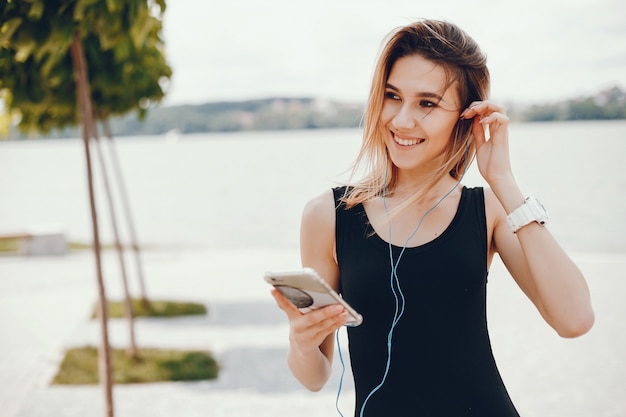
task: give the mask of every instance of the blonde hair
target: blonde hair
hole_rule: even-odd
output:
[[[353,177],[358,170],[366,172],[363,178],[351,187],[343,198],[348,207],[367,201],[386,192],[392,194],[397,180],[396,169],[387,153],[384,139],[385,129],[380,122],[386,84],[394,62],[403,57],[417,55],[434,62],[443,68],[447,75],[447,88],[456,82],[461,110],[467,107],[474,101],[484,100],[488,97],[490,77],[486,64],[486,58],[475,41],[456,25],[444,21],[430,20],[421,20],[414,23],[394,30],[389,36],[381,52],[376,65],[364,118],[364,130],[362,147],[353,165]],[[450,175],[458,180],[463,175],[475,153],[474,139],[471,130],[472,120],[459,119],[454,129],[447,147],[445,157],[446,163],[436,170],[420,191],[397,208],[401,209],[420,199],[433,187],[435,183],[446,175]]]

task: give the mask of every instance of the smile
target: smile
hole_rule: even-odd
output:
[[[424,142],[426,140],[423,138],[403,138],[392,132],[392,136],[394,141],[398,144],[402,146],[413,146]]]

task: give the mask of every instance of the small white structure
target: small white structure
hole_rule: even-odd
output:
[[[13,239],[17,241],[17,253],[20,255],[32,256],[55,255],[62,255],[68,252],[68,244],[66,239],[65,232],[62,227],[55,225],[41,225],[32,227],[22,232],[6,233],[0,234],[0,238],[9,239]]]

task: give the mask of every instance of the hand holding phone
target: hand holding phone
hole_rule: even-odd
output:
[[[362,316],[358,313],[311,268],[305,268],[299,271],[281,272],[266,272],[264,276],[265,281],[272,285],[288,299],[293,304],[303,312],[333,304],[340,304],[345,308],[349,315],[346,326],[359,326],[362,322]]]

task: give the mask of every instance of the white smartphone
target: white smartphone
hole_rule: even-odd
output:
[[[299,271],[281,272],[266,272],[264,276],[265,281],[272,285],[303,312],[333,304],[340,304],[345,308],[349,315],[346,326],[357,326],[361,324],[363,320],[362,316],[358,313],[325,281],[311,268],[305,268]]]

